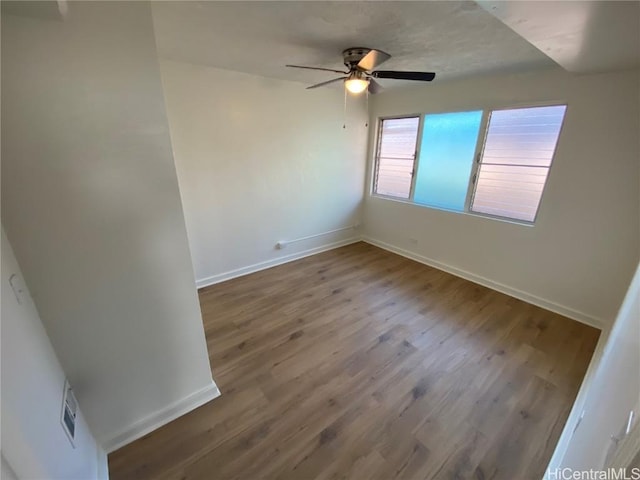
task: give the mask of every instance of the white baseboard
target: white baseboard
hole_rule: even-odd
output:
[[[288,255],[247,266],[219,274],[196,280],[196,285],[198,289],[202,288],[228,280],[283,264],[322,252],[330,250],[361,241],[361,237],[357,236],[346,239]]]
[[[487,278],[443,263],[367,236],[358,236],[335,242],[274,259],[258,263],[205,278],[196,281],[197,288],[201,288],[286,263],[312,255],[361,241],[400,255],[492,289],[534,305],[570,318],[598,329],[603,330],[606,324],[603,320],[571,308],[495,281]]]
[[[603,330],[605,323],[603,320],[576,310],[514,288],[475,274],[440,262],[415,253],[363,235],[362,241],[413,260],[446,272],[497,291],[572,319],[601,330]]]
[[[123,431],[104,442],[104,448],[108,454],[135,440],[149,433],[200,406],[220,396],[220,391],[212,380],[212,383],[204,388],[195,392],[180,400],[138,421]]]

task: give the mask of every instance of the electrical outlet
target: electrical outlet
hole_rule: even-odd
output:
[[[286,248],[287,244],[287,243],[283,241],[279,241],[278,243],[277,241],[275,248],[279,250]]]
[[[15,296],[18,304],[21,305],[25,304],[26,289],[19,275],[14,273],[9,278],[9,282],[11,286]]]

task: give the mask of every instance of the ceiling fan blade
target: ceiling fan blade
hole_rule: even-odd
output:
[[[347,72],[339,70],[330,69],[318,67],[301,66],[297,65],[291,65],[287,64],[286,67],[295,68],[325,71],[336,73],[348,74],[350,72]]]
[[[379,50],[372,49],[358,62],[357,67],[363,70],[370,71],[389,59],[391,55]]]
[[[327,85],[338,81],[342,81],[346,79],[348,77],[340,77],[331,80],[320,83],[307,87],[305,88],[308,89],[313,89]]]
[[[375,94],[380,93],[383,89],[383,87],[377,82],[372,78],[369,78],[369,82],[368,91],[371,94]]]
[[[372,72],[371,76],[375,78],[397,79],[404,80],[427,81],[432,81],[435,77],[435,73],[431,72],[421,72],[399,71],[376,71]]]

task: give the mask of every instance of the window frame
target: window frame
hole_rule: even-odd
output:
[[[570,107],[567,100],[556,100],[533,102],[520,102],[506,106],[502,104],[498,106],[487,105],[479,107],[466,108],[438,109],[424,113],[416,114],[382,115],[377,118],[376,136],[372,139],[374,147],[371,161],[372,169],[371,181],[369,187],[369,196],[413,205],[418,207],[456,214],[469,215],[518,225],[531,227],[535,226],[544,199],[552,169],[565,125],[565,121]],[[548,174],[543,187],[534,219],[529,221],[495,215],[471,210],[477,186],[477,180],[487,138],[491,113],[495,111],[545,107],[550,106],[565,106],[563,121],[559,131],[555,149],[549,166]],[[414,194],[417,169],[418,169],[424,124],[424,117],[430,114],[463,112],[482,109],[482,115],[472,168],[470,173],[465,202],[463,211],[449,209],[421,204],[414,201]],[[412,172],[412,178],[409,197],[403,198],[380,194],[374,192],[378,169],[378,161],[381,135],[382,121],[390,119],[415,118],[419,118],[416,148]]]
[[[376,127],[375,146],[373,154],[373,167],[369,191],[371,195],[381,198],[410,203],[414,203],[413,200],[415,184],[416,161],[419,157],[423,121],[422,114],[408,114],[404,115],[395,115],[378,117]],[[386,195],[375,192],[378,175],[378,165],[380,154],[383,123],[386,120],[406,119],[408,118],[418,118],[418,130],[416,138],[416,146],[414,152],[414,157],[412,166],[410,190],[408,198],[395,197],[390,195]]]
[[[468,213],[475,215],[510,221],[531,226],[535,225],[544,197],[553,165],[564,127],[568,109],[568,102],[553,103],[513,107],[493,108],[486,112],[487,118],[481,150],[477,153],[476,162],[476,170],[474,176],[474,181],[473,190],[469,197]],[[477,187],[477,175],[482,164],[482,159],[489,131],[490,119],[493,112],[509,110],[520,110],[529,108],[550,107],[556,106],[564,106],[565,109],[552,156],[549,166],[547,167],[548,171],[540,196],[534,217],[531,221],[479,212],[471,210]]]

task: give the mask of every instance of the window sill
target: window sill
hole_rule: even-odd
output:
[[[370,193],[368,198],[379,199],[426,209],[457,215],[469,216],[481,219],[491,220],[514,225],[528,227],[534,227],[535,223],[501,217],[469,211],[460,211],[437,207],[416,203],[412,201],[383,195]]]

